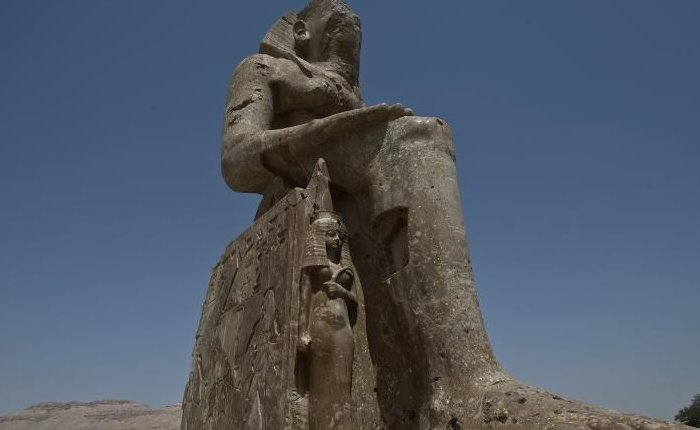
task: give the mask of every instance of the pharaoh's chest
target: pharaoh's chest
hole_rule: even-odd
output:
[[[310,112],[314,117],[321,117],[358,107],[362,104],[357,97],[338,75],[315,73],[310,77],[298,71],[294,73],[288,73],[276,78],[273,86],[275,101],[275,115],[289,115],[298,111]]]

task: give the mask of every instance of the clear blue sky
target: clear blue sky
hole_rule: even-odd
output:
[[[439,115],[451,124],[456,140],[460,184],[483,312],[498,358],[514,376],[572,398],[667,419],[700,391],[700,54],[700,2],[624,0],[550,1],[350,1],[363,20],[362,81],[366,103],[401,102],[423,115]],[[219,136],[227,82],[235,65],[254,51],[268,27],[287,10],[300,10],[305,1],[62,1],[2,0],[0,10],[0,414],[39,402],[125,398],[157,406],[179,402],[187,379],[191,351],[210,270],[228,241],[249,224],[259,198],[230,192],[219,176]]]

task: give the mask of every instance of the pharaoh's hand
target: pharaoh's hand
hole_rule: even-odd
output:
[[[378,122],[378,123],[391,121],[406,116],[413,116],[414,114],[412,110],[398,103],[389,105],[385,103],[381,103],[381,104],[358,109],[355,111],[366,111],[360,114],[366,117],[367,122]]]
[[[298,351],[303,352],[307,351],[311,343],[311,338],[309,334],[305,332],[301,336],[298,343]]]
[[[414,111],[399,104],[390,105],[383,103],[377,105],[353,109],[308,122],[300,126],[300,132],[295,142],[288,146],[293,155],[307,155],[317,150],[319,142],[332,141],[343,136],[347,133],[357,132],[364,129],[369,129],[405,116],[412,116]]]
[[[348,130],[353,130],[372,127],[384,123],[406,116],[413,116],[413,111],[398,103],[389,105],[385,103],[359,108],[347,111],[325,118],[329,120],[335,117],[343,121]]]

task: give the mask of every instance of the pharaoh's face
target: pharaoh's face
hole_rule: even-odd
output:
[[[335,61],[339,60],[347,64],[359,64],[361,31],[358,17],[350,12],[334,12],[329,15],[322,16],[318,15],[313,15],[297,22],[294,30],[298,48],[307,61],[314,62]]]

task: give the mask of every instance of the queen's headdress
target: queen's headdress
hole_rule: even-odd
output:
[[[340,265],[351,266],[351,261],[349,251],[347,230],[339,213],[333,211],[333,205],[329,187],[330,179],[326,164],[323,159],[319,159],[317,163],[306,191],[311,207],[312,212],[305,243],[302,267],[319,266],[329,266],[329,259],[326,248],[326,234],[330,231],[337,231],[342,240]]]

